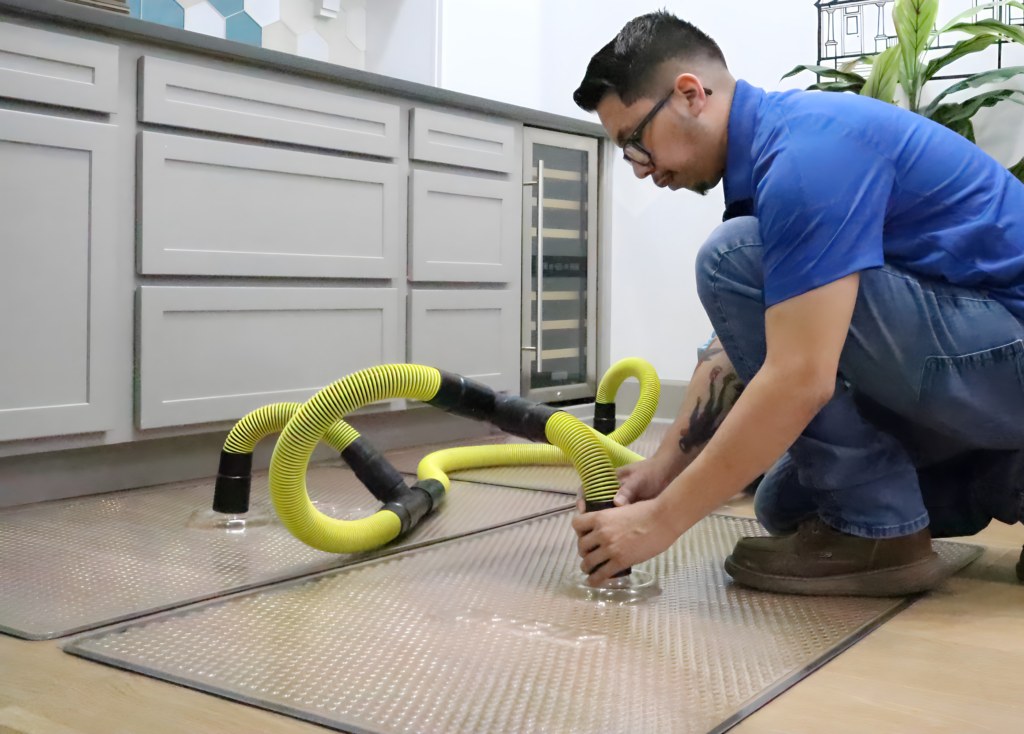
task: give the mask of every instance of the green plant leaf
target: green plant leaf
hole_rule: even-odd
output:
[[[799,65],[780,78],[785,79],[795,75],[804,71],[809,71],[822,76],[843,80],[850,82],[863,84],[865,81],[864,77],[856,73],[843,71],[831,67],[812,65]]]
[[[864,85],[864,82],[850,82],[843,80],[831,81],[814,84],[806,88],[807,91],[847,92],[859,93]]]
[[[889,103],[893,102],[900,73],[901,52],[898,44],[887,49],[877,56],[868,79],[860,91],[861,95],[875,98]]]
[[[868,65],[872,65],[877,55],[873,55],[869,56],[865,55],[847,62],[840,67],[840,70],[846,72],[852,72],[857,65],[863,63]]]
[[[1018,43],[1024,44],[1024,28],[1018,26],[1005,24],[993,19],[987,19],[974,23],[960,23],[955,25],[950,28],[950,32],[958,31],[975,35],[979,35],[987,33],[993,33],[1010,39]]]
[[[909,73],[917,69],[919,57],[928,47],[939,8],[939,0],[897,0],[892,12],[905,68]]]
[[[998,0],[973,7],[956,15],[941,28],[937,30],[936,35],[942,34],[948,32],[952,27],[965,18],[974,17],[984,11],[1002,6],[1012,6],[1024,10],[1024,5],[1014,0]]]
[[[972,121],[969,119],[961,119],[947,126],[947,127],[961,135],[976,145],[976,140]]]
[[[980,51],[999,41],[1001,37],[990,33],[975,36],[959,42],[945,55],[929,62],[923,74],[923,81],[927,83],[940,70],[951,63],[970,54]]]
[[[962,120],[969,120],[981,109],[985,107],[993,107],[1003,101],[1012,101],[1024,106],[1024,92],[1012,89],[1002,89],[982,93],[960,103],[945,104],[938,106],[930,116],[931,119],[950,128]]]
[[[1024,157],[1017,164],[1007,170],[1016,177],[1024,184]]]
[[[942,92],[926,107],[918,112],[927,117],[931,117],[934,110],[938,108],[944,98],[949,95],[972,88],[977,88],[989,84],[1001,83],[1016,75],[1024,73],[1024,65],[993,70],[971,76],[951,86]]]

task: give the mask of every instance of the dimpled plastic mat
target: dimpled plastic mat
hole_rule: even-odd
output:
[[[662,555],[640,567],[655,575],[662,594],[637,604],[616,606],[578,600],[565,591],[578,569],[569,513],[559,513],[499,529],[136,622],[69,642],[65,651],[349,732],[399,734],[643,733],[724,731],[905,606],[906,600],[771,595],[732,584],[722,564],[739,536],[763,532],[753,520],[715,516],[703,520]],[[975,548],[953,543],[936,544],[951,570],[969,561]]]
[[[211,507],[213,479],[34,504],[0,511],[0,631],[30,639],[52,638],[235,591],[353,563],[369,557],[494,526],[566,506],[565,496],[455,482],[444,505],[405,537],[369,554],[338,555],[318,551],[298,541],[277,521],[239,533],[187,527],[192,511]],[[347,519],[368,515],[381,507],[350,470],[337,466],[319,466],[309,469],[307,482],[311,498],[328,514]],[[252,504],[271,510],[266,471],[253,473]]]
[[[579,476],[572,466],[530,465],[525,466],[480,468],[453,472],[450,477],[476,483],[564,493],[575,495],[580,485]],[[395,450],[384,455],[401,471],[410,474],[415,474],[420,460],[428,454],[438,450],[466,445],[466,443],[449,443]],[[629,448],[639,455],[649,458],[656,452],[671,424],[667,423],[651,423],[645,431]],[[526,443],[526,440],[505,434],[478,439],[485,442],[477,445],[489,445],[505,443]]]

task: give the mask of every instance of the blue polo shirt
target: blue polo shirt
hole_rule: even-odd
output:
[[[849,94],[794,91],[770,93],[738,80],[730,115],[725,189],[726,205],[752,198],[764,246],[764,297],[768,307],[856,272],[889,263],[926,277],[986,291],[1024,320],[1024,185],[981,149],[958,134],[919,115],[870,98]]]

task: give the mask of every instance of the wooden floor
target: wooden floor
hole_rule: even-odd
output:
[[[1024,732],[1024,586],[1018,585],[1013,571],[1024,540],[1024,527],[995,524],[970,540],[987,546],[980,560],[737,726],[733,731],[745,734],[776,732],[902,734],[906,732]],[[0,635],[0,734],[228,734],[325,732],[322,728],[248,706],[76,658],[61,652],[58,641],[28,642]],[[737,514],[750,515],[749,502],[736,502],[729,509]]]

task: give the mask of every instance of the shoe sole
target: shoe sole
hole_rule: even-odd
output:
[[[949,574],[936,553],[930,557],[911,564],[859,573],[819,577],[798,577],[764,574],[736,565],[730,555],[725,562],[725,570],[738,583],[760,590],[779,593],[806,595],[888,597],[909,595],[931,590]]]

